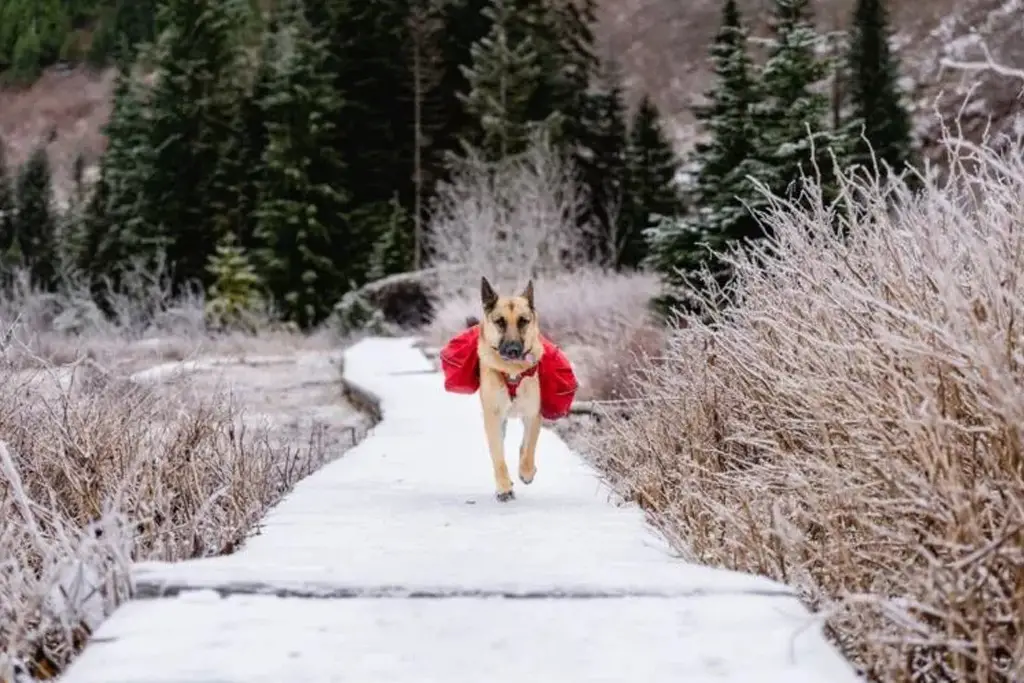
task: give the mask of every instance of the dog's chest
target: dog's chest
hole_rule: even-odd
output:
[[[536,376],[521,376],[517,378],[506,378],[505,382],[506,396],[506,417],[524,418],[536,413],[539,409],[539,389]]]

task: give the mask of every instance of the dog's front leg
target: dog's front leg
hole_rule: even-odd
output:
[[[521,390],[522,394],[520,398],[524,429],[522,442],[520,448],[518,471],[520,480],[527,485],[533,482],[537,470],[535,460],[535,456],[541,424],[540,405],[540,393],[539,384],[535,378],[525,379]]]
[[[513,484],[508,471],[504,453],[504,439],[502,438],[504,418],[494,407],[484,405],[484,423],[493,470],[496,487],[496,496],[498,500],[503,502],[514,499]]]
[[[482,373],[480,392],[485,431],[492,464],[498,501],[506,502],[514,497],[512,480],[509,475],[504,453],[504,434],[509,404],[508,396],[502,380],[492,371],[486,370]]]
[[[520,449],[519,468],[519,477],[523,483],[528,485],[532,483],[537,471],[535,460],[535,456],[541,423],[540,415],[534,415],[524,419],[524,432],[523,439]]]

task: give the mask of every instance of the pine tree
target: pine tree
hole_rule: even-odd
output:
[[[410,229],[411,217],[396,199],[390,203],[390,212],[385,229],[375,244],[366,279],[370,281],[378,280],[389,275],[405,272],[412,268],[413,242]]]
[[[0,139],[0,266],[3,266],[3,256],[12,245],[15,238],[15,230],[17,206],[6,161],[6,144]]]
[[[87,207],[88,197],[85,179],[86,162],[83,154],[79,153],[74,158],[71,169],[72,188],[68,200],[68,204],[62,216],[60,236],[58,240],[61,272],[69,272],[75,269],[79,261],[85,236],[82,231],[84,214]]]
[[[252,325],[253,315],[263,303],[261,295],[262,282],[247,252],[241,245],[233,233],[227,233],[218,244],[207,265],[212,283],[210,287],[205,310],[208,323],[215,328],[245,328],[249,331],[254,331]]]
[[[590,244],[589,255],[592,260],[616,268],[621,267],[620,256],[624,253],[625,246],[620,228],[623,223],[621,212],[627,208],[627,165],[629,161],[629,143],[626,105],[618,74],[612,64],[608,64],[596,89],[587,96],[579,127],[585,132],[585,147],[581,144],[576,163],[588,198],[581,221],[591,232],[588,236]]]
[[[94,66],[103,66],[111,59],[121,68],[128,68],[132,63],[136,55],[136,48],[139,43],[151,41],[157,36],[157,0],[116,0],[102,9],[90,45],[88,59]]]
[[[324,41],[328,51],[327,69],[333,76],[333,83],[342,100],[342,108],[336,118],[337,124],[331,146],[346,163],[345,174],[335,180],[348,192],[353,209],[371,203],[387,204],[396,191],[403,205],[411,210],[414,203],[415,189],[414,177],[416,140],[414,114],[414,95],[411,78],[413,53],[410,32],[410,0],[332,0],[328,7],[316,12],[332,21],[330,25],[312,27],[316,36]]]
[[[272,13],[267,19],[267,27],[263,34],[259,52],[247,66],[247,70],[251,75],[248,84],[240,88],[233,118],[227,131],[215,173],[215,184],[223,189],[224,202],[221,206],[211,207],[215,233],[221,235],[233,234],[243,249],[250,251],[257,247],[256,231],[259,184],[263,170],[262,157],[268,143],[268,136],[264,114],[263,104],[270,95],[276,58],[276,37],[278,33],[278,18],[276,13]]]
[[[595,143],[590,138],[591,133],[586,124],[587,112],[593,105],[590,101],[594,81],[606,80],[606,87],[617,87],[617,75],[601,73],[601,64],[595,50],[594,27],[597,23],[597,4],[595,0],[571,0],[563,3],[555,3],[551,5],[549,21],[553,24],[555,45],[554,68],[548,76],[551,90],[551,107],[562,114],[564,119],[562,144],[580,160]]]
[[[675,185],[675,177],[678,171],[678,160],[661,127],[661,121],[656,107],[648,97],[643,96],[630,126],[627,166],[626,201],[620,216],[621,232],[618,261],[621,268],[636,268],[647,258],[647,232],[657,224],[657,216],[675,217],[683,212],[684,206]]]
[[[857,0],[848,58],[849,81],[848,85],[852,106],[852,119],[848,124],[852,147],[852,162],[873,171],[872,149],[881,171],[887,165],[898,173],[912,160],[912,131],[910,115],[902,103],[898,83],[898,62],[890,47],[887,14],[883,0]]]
[[[472,62],[472,47],[487,35],[491,25],[484,11],[492,0],[452,0],[441,4],[438,9],[440,25],[438,43],[440,73],[432,96],[437,100],[439,123],[432,142],[430,156],[446,160],[461,153],[463,149],[460,141],[467,131],[474,126],[475,118],[467,109],[463,96],[471,89],[464,69]],[[450,180],[447,165],[443,165],[438,171],[442,180]]]
[[[149,102],[151,113],[149,134],[154,160],[142,193],[141,219],[159,227],[168,240],[166,252],[176,290],[195,281],[206,285],[210,278],[205,266],[219,239],[218,228],[224,228],[218,213],[233,204],[238,179],[225,177],[223,160],[234,137],[230,134],[240,96],[241,49],[235,32],[245,24],[245,4],[220,0],[170,0],[161,6],[160,24],[167,27],[158,51],[156,81]]]
[[[52,290],[57,283],[58,265],[57,233],[58,223],[53,204],[52,179],[48,155],[45,144],[40,144],[34,150],[19,174],[16,191],[18,208],[14,229],[15,238],[34,285],[46,290]]]
[[[765,170],[759,159],[758,134],[752,116],[752,107],[758,95],[752,76],[752,68],[747,49],[747,33],[743,27],[735,0],[725,0],[721,25],[710,51],[715,83],[706,94],[708,104],[695,108],[695,115],[707,134],[707,141],[697,144],[688,165],[696,169],[696,179],[689,194],[692,210],[686,217],[666,220],[649,233],[653,266],[662,274],[668,288],[659,302],[664,306],[680,304],[676,290],[689,276],[707,264],[723,281],[727,274],[723,264],[714,261],[714,254],[723,252],[735,241],[759,237],[760,227],[747,205],[759,205],[761,197],[747,176],[764,176]]]
[[[107,148],[101,160],[99,177],[85,208],[81,226],[82,242],[78,257],[78,267],[94,282],[94,294],[99,295],[99,280],[106,280],[116,289],[124,271],[136,264],[149,265],[155,264],[166,243],[157,226],[143,216],[143,193],[154,163],[154,151],[151,146],[144,99],[146,95],[142,85],[133,79],[130,73],[120,73],[115,84],[113,108],[110,119],[103,129],[107,139]]]
[[[484,13],[491,22],[489,33],[471,47],[471,64],[463,68],[469,90],[460,96],[468,112],[474,119],[474,127],[462,136],[465,150],[476,150],[485,161],[499,161],[524,150],[531,136],[540,131],[555,131],[561,120],[556,112],[546,112],[542,119],[532,119],[530,109],[544,72],[540,53],[528,28],[521,25],[523,18],[514,13],[516,8],[512,0],[493,0]]]
[[[340,251],[350,235],[345,215],[347,199],[337,186],[337,179],[344,176],[344,165],[328,143],[335,140],[334,121],[341,102],[326,66],[327,54],[323,42],[315,38],[303,15],[294,10],[286,13],[277,36],[277,67],[264,107],[269,138],[263,157],[265,169],[261,183],[256,236],[261,245],[256,255],[262,278],[286,317],[307,329],[328,315],[347,281],[347,269],[360,259],[358,252],[337,263],[332,256]]]
[[[766,164],[764,176],[759,178],[777,195],[796,197],[802,192],[801,174],[812,176],[821,173],[820,181],[827,201],[835,189],[831,187],[833,166],[828,152],[830,147],[841,160],[847,158],[848,152],[841,137],[826,131],[826,118],[829,108],[827,93],[813,90],[828,74],[828,66],[814,51],[821,40],[810,22],[808,0],[775,0],[773,21],[774,39],[768,58],[759,75],[763,97],[753,108],[755,124],[760,132],[761,159]]]

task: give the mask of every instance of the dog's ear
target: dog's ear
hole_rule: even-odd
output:
[[[530,279],[527,284],[525,288],[521,294],[522,297],[526,299],[531,310],[534,310],[534,290],[533,281],[534,280]]]
[[[486,277],[481,277],[481,296],[482,302],[485,312],[491,311],[497,303],[499,297],[489,282]]]

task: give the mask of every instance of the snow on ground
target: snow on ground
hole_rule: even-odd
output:
[[[787,589],[766,579],[684,563],[672,557],[633,506],[616,506],[599,478],[550,430],[544,430],[538,447],[538,479],[507,504],[495,500],[477,397],[444,394],[440,377],[410,339],[369,339],[345,351],[345,376],[380,398],[385,418],[362,443],[302,482],[267,515],[261,529],[234,555],[174,564],[141,564],[134,575],[142,599],[122,607],[99,629],[89,647],[61,679],[66,683],[259,683],[275,681],[389,683],[636,681],[651,683],[687,681],[836,682],[857,680],[850,666],[822,639],[819,621],[805,611]],[[521,430],[510,423],[506,456],[513,465]]]
[[[270,436],[294,443],[308,438],[311,431],[327,431],[328,448],[337,453],[351,446],[355,438],[367,428],[369,419],[342,399],[338,377],[342,354],[337,351],[309,350],[270,354],[240,354],[236,356],[213,356],[161,364],[134,373],[131,377],[134,382],[166,384],[180,380],[191,395],[207,397],[230,390],[231,400],[241,409],[245,424],[268,428]]]

